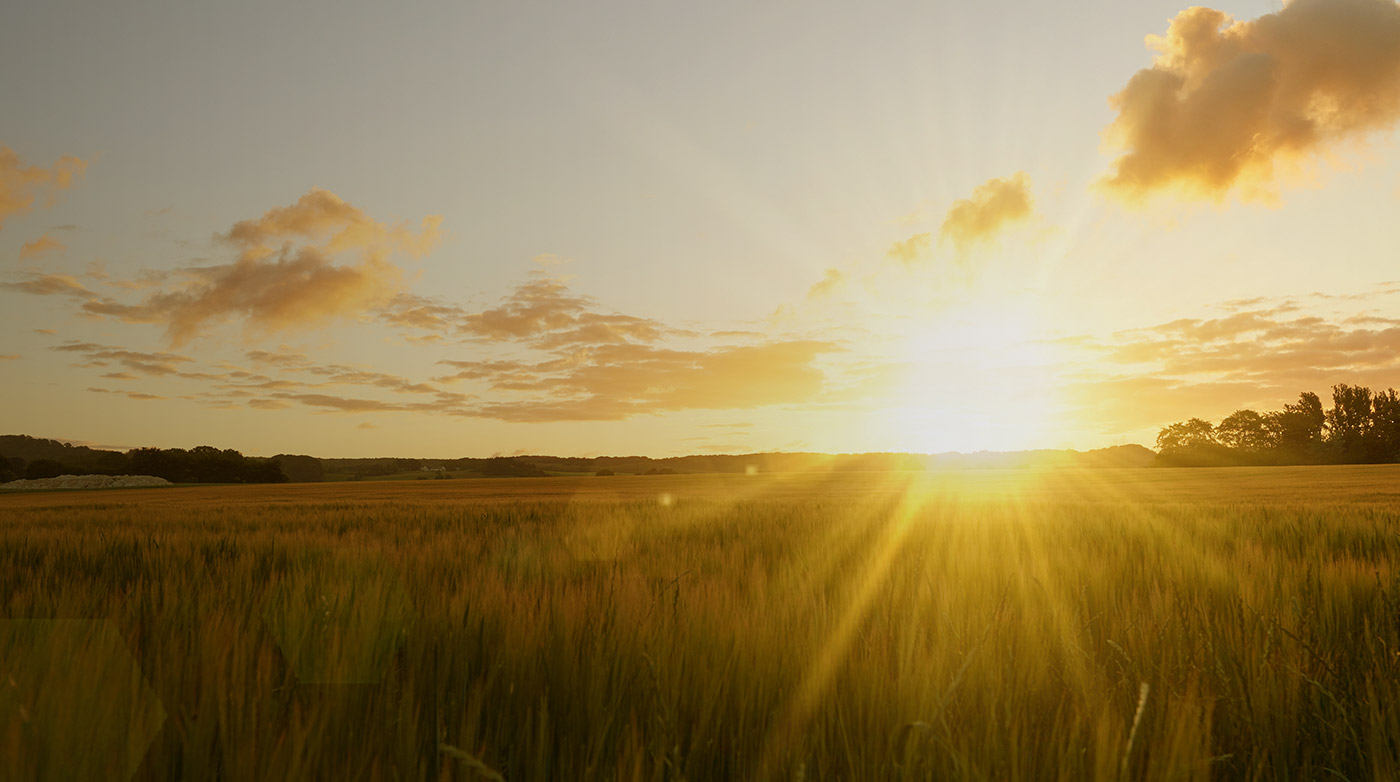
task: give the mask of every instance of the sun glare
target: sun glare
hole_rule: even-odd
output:
[[[892,387],[888,406],[880,410],[881,425],[895,447],[922,452],[1004,450],[1044,447],[1059,427],[1062,412],[1054,380],[1057,359],[1054,346],[1043,339],[1032,314],[979,306],[918,323],[901,341],[902,370]]]

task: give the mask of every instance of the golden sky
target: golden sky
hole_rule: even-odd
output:
[[[1188,8],[1163,2],[1070,4],[720,3],[684,8],[671,4],[358,4],[136,9],[54,1],[18,10],[0,33],[0,319],[0,431],[117,446],[213,444],[255,454],[458,456],[521,453],[652,455],[783,450],[930,452],[1150,444],[1161,425],[1193,416],[1218,419],[1238,408],[1277,409],[1305,389],[1325,393],[1334,382],[1400,386],[1400,153],[1400,6],[1391,0],[1299,0]]]

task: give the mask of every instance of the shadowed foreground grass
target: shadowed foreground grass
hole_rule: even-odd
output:
[[[182,780],[351,779],[355,780],[1126,779],[1378,779],[1400,777],[1400,470],[1384,467],[1236,470],[568,479],[93,492],[0,497],[0,659],[0,779],[71,779],[74,768],[105,768],[111,778]]]

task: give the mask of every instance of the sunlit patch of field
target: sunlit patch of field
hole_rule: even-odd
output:
[[[0,755],[0,779],[58,778],[92,746],[116,755],[104,767],[142,779],[742,780],[747,779],[1380,779],[1400,776],[1400,467],[1371,467],[570,478],[191,488],[0,496]]]

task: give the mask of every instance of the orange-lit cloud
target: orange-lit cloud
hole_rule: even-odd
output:
[[[1007,227],[1027,219],[1033,214],[1034,206],[1030,190],[1030,177],[1024,172],[1018,172],[1010,177],[992,179],[976,188],[969,198],[956,201],[946,216],[940,230],[940,240],[953,242],[960,252],[965,252],[980,244],[991,242]]]
[[[547,348],[639,342],[650,343],[676,331],[648,318],[596,311],[596,302],[589,297],[572,293],[563,280],[536,271],[528,281],[520,285],[495,308],[475,312],[410,294],[400,294],[380,313],[383,320],[398,326],[493,341],[521,341],[535,347]]]
[[[809,299],[823,298],[831,295],[845,284],[846,277],[841,271],[835,268],[828,268],[825,272],[823,279],[811,286],[807,295]]]
[[[825,375],[813,365],[818,357],[842,350],[832,342],[798,340],[749,346],[731,346],[702,350],[670,350],[647,345],[623,344],[605,345],[535,363],[515,360],[442,362],[458,371],[439,381],[472,380],[484,382],[495,391],[529,393],[529,399],[483,403],[475,409],[475,415],[509,421],[618,420],[636,415],[690,409],[742,409],[810,401],[822,391]]]
[[[0,356],[0,361],[9,361],[18,360],[22,357],[17,354],[4,354]]]
[[[903,241],[894,243],[887,251],[887,257],[905,264],[911,264],[928,253],[932,245],[932,237],[930,233],[921,233],[912,236]]]
[[[1333,384],[1344,382],[1380,387],[1400,386],[1400,319],[1370,315],[1339,317],[1300,314],[1297,304],[1285,302],[1273,307],[1233,312],[1220,318],[1184,319],[1120,333],[1107,340],[1089,341],[1096,358],[1073,377],[1068,394],[1085,407],[1087,418],[1113,432],[1153,427],[1190,417],[1218,418],[1238,408],[1275,409],[1304,390],[1325,394]]]
[[[179,269],[171,273],[152,275],[142,281],[107,281],[116,288],[158,287],[136,304],[106,296],[91,295],[81,308],[88,315],[164,326],[173,344],[180,345],[222,322],[241,321],[247,332],[257,334],[322,325],[334,320],[367,315],[392,300],[401,287],[402,271],[389,258],[397,252],[416,257],[430,250],[440,240],[439,217],[426,217],[416,231],[403,225],[389,226],[373,220],[329,191],[313,189],[291,206],[272,209],[256,220],[240,221],[219,238],[239,251],[236,260],[227,264]],[[59,280],[50,279],[8,284],[7,288],[33,293],[71,293],[59,287]]]
[[[0,283],[0,289],[9,290],[36,295],[66,295],[84,298],[94,295],[84,285],[71,275],[57,274],[33,274],[21,282],[5,283]]]
[[[54,351],[80,354],[86,361],[85,366],[105,367],[113,363],[144,375],[159,377],[184,375],[182,366],[191,364],[195,359],[178,354],[135,351],[92,343],[75,342],[52,347]]]
[[[291,240],[323,240],[318,249],[329,254],[352,251],[374,254],[401,251],[413,257],[420,257],[432,251],[441,240],[441,216],[433,215],[424,218],[416,231],[404,224],[387,226],[374,220],[330,191],[313,187],[292,206],[271,208],[259,219],[239,221],[221,238],[247,251],[265,250],[254,255],[266,254],[266,249],[276,243]]]
[[[40,236],[39,238],[23,244],[19,252],[20,260],[28,260],[48,253],[59,252],[66,249],[66,245],[46,233]]]
[[[1174,190],[1187,197],[1219,200],[1237,188],[1245,198],[1271,198],[1279,166],[1295,166],[1323,156],[1341,143],[1392,127],[1400,117],[1400,6],[1391,0],[1295,0],[1276,13],[1240,22],[1221,11],[1196,6],[1178,14],[1164,37],[1149,36],[1148,44],[1160,53],[1153,67],[1138,72],[1110,102],[1119,115],[1107,131],[1107,142],[1122,151],[1103,183],[1110,192],[1132,201],[1159,191]]]
[[[130,399],[147,401],[152,400],[164,400],[166,397],[145,392],[125,391],[115,390],[99,387],[90,387],[85,390],[91,392],[124,396]]]
[[[0,227],[2,229],[6,216],[31,210],[36,200],[42,195],[50,202],[58,192],[71,186],[85,172],[86,162],[76,157],[62,157],[48,169],[35,166],[23,166],[19,156],[12,150],[0,144]]]

